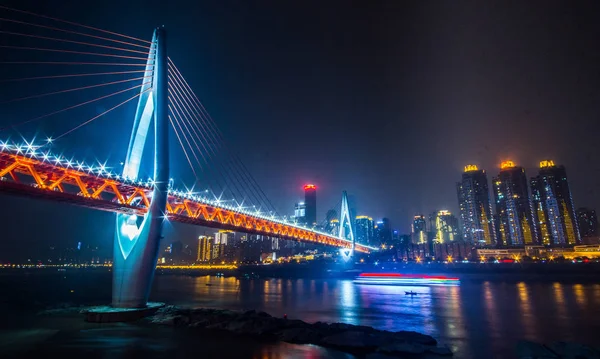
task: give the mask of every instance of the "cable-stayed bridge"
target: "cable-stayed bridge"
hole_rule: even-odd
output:
[[[67,203],[116,213],[113,271],[113,305],[121,307],[145,306],[152,282],[164,221],[171,221],[269,236],[338,248],[350,255],[355,251],[368,253],[372,248],[354,241],[352,231],[346,234],[344,223],[350,221],[345,193],[342,199],[340,233],[334,235],[298,225],[289,219],[281,217],[241,160],[227,145],[225,138],[167,52],[166,30],[162,27],[156,28],[150,41],[52,17],[0,6],[0,46],[3,50],[1,61],[4,90],[0,102],[2,113],[12,119],[0,131],[13,135],[0,142],[0,192]],[[131,129],[131,122],[123,118],[123,108],[137,102],[127,153],[119,171],[113,170],[103,161],[90,165],[55,151],[70,136],[111,117],[120,119],[118,126],[110,125],[110,131],[123,132]],[[68,118],[68,126],[50,125],[54,132],[60,127],[59,133],[40,140],[27,139],[23,134],[28,126],[39,134],[38,125],[57,118]],[[172,158],[180,158],[188,164],[194,183],[182,190],[175,188],[177,174],[170,170]],[[74,115],[91,106],[95,113],[74,121]],[[145,165],[153,169],[151,175],[142,175]],[[175,140],[175,151],[169,146],[170,136]],[[152,147],[152,155],[143,154]],[[14,141],[14,131],[21,137]],[[84,142],[85,152],[91,150]]]

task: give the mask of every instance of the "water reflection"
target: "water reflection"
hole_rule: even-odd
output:
[[[522,325],[525,331],[525,335],[529,338],[535,338],[536,336],[535,319],[531,309],[531,303],[527,284],[523,282],[519,282],[517,285],[518,295],[520,301],[519,305],[519,309],[521,314],[521,319]]]
[[[234,278],[158,276],[154,299],[176,304],[242,309],[264,310],[276,316],[287,314],[289,318],[298,318],[310,322],[323,321],[367,325],[386,330],[411,330],[432,335],[443,343],[448,344],[457,352],[457,357],[483,357],[491,351],[505,357],[514,356],[514,346],[518,340],[527,339],[542,342],[562,340],[592,341],[596,325],[595,320],[600,314],[600,284],[567,286],[559,283],[544,283],[472,282],[464,281],[458,287],[445,287],[366,285],[355,284],[352,280],[273,279],[239,280]],[[405,291],[418,292],[417,296],[405,296]]]
[[[464,327],[463,316],[459,315],[462,311],[462,304],[461,300],[459,287],[455,286],[451,287],[447,287],[439,288],[445,292],[444,294],[448,301],[447,305],[445,305],[445,311],[447,332],[453,337],[462,338],[465,336]]]
[[[356,312],[357,308],[356,303],[356,297],[355,286],[353,282],[348,280],[342,282],[340,290],[340,310],[342,322],[353,324],[358,324],[359,320],[357,317]]]
[[[562,320],[566,319],[566,305],[565,298],[562,286],[560,283],[556,282],[554,283],[553,284],[553,289],[554,297],[556,312],[558,314],[558,318]]]
[[[585,310],[586,304],[587,303],[583,287],[583,285],[579,284],[574,284],[573,287],[576,301],[578,305],[579,305],[581,310]]]

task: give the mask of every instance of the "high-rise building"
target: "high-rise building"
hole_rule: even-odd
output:
[[[299,202],[295,204],[294,213],[294,222],[299,225],[306,225],[306,206],[305,202]]]
[[[458,221],[456,217],[446,210],[441,210],[430,215],[430,229],[433,234],[433,240],[438,243],[443,243],[452,242],[459,239],[458,230]]]
[[[235,232],[228,230],[221,230],[215,234],[215,245],[218,249],[218,254],[213,258],[218,259],[223,261],[232,262],[237,259],[235,257],[236,250],[239,246],[239,244],[235,237]]]
[[[554,245],[577,244],[581,242],[575,210],[567,178],[566,171],[564,166],[556,166],[552,160],[540,161],[540,168],[538,176],[531,178],[530,182],[531,186],[533,205],[536,221],[537,230],[542,244],[547,245]]]
[[[313,184],[307,184],[304,186],[305,198],[305,222],[308,227],[314,227],[317,223],[317,204],[316,193],[317,187]]]
[[[210,262],[212,258],[212,247],[214,240],[213,238],[203,235],[198,238],[198,248],[196,262]]]
[[[374,227],[374,231],[377,243],[380,245],[385,244],[389,244],[391,241],[391,237],[392,235],[390,222],[388,218],[382,218],[382,220],[377,222]]]
[[[336,210],[332,209],[331,209],[327,211],[326,215],[326,219],[324,231],[327,233],[333,233],[332,222],[333,220],[337,220],[339,221],[338,215]],[[339,233],[339,229],[338,227],[338,231]]]
[[[584,208],[579,208],[577,211],[577,216],[580,232],[581,238],[598,237],[600,234],[598,228],[598,220],[596,212],[594,209]]]
[[[526,176],[524,168],[515,165],[513,161],[505,161],[501,163],[501,169],[497,177],[493,178],[493,185],[496,202],[496,212],[498,217],[497,230],[497,236],[499,244],[506,246],[519,246],[538,243],[535,223],[528,189]]]
[[[339,235],[340,227],[340,223],[339,219],[332,219],[329,223],[330,234],[337,237]]]
[[[487,176],[485,170],[479,170],[476,165],[467,165],[464,169],[461,182],[457,183],[457,189],[459,205],[463,231],[463,239],[474,244],[483,245],[496,245],[496,235],[489,192]]]
[[[424,215],[415,215],[413,219],[412,226],[411,236],[413,244],[424,244],[428,243],[427,228],[426,220]]]
[[[367,216],[362,215],[360,216],[356,216],[355,221],[356,232],[355,237],[356,235],[356,241],[359,243],[373,246],[374,245],[378,246],[379,244],[374,244],[374,222],[372,218]]]

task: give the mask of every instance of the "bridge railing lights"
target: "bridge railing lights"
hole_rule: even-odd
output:
[[[35,145],[33,141],[29,142],[25,141],[25,144],[11,144],[6,141],[0,141],[0,151],[15,153],[21,155],[25,154],[42,162],[53,162],[58,166],[63,166],[67,168],[73,168],[91,175],[107,178],[115,178],[123,183],[149,189],[155,185],[154,181],[151,177],[146,181],[121,176],[112,172],[106,165],[106,163],[100,163],[97,166],[87,165],[82,162],[78,162],[71,159],[67,159],[60,155],[53,155],[50,151],[42,152],[36,151],[48,144],[54,140],[50,137],[46,139],[46,144],[42,146]],[[186,199],[220,208],[277,223],[303,230],[308,230],[325,237],[350,243],[351,241],[344,238],[340,238],[324,232],[293,223],[286,218],[279,218],[272,211],[268,212],[263,212],[255,206],[249,207],[244,207],[240,204],[232,205],[226,202],[235,200],[221,200],[219,197],[212,201],[205,196],[199,196],[195,194],[190,190],[182,191],[174,189],[170,186],[167,192],[172,196],[182,199]],[[375,251],[377,248],[360,245]],[[202,191],[206,194],[210,192],[208,189]]]

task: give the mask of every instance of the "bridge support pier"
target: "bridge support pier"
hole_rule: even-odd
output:
[[[123,178],[137,178],[148,128],[153,115],[155,134],[154,175],[154,186],[148,211],[143,217],[142,222],[138,225],[138,216],[129,214],[117,214],[114,243],[113,262],[113,281],[112,306],[119,308],[145,308],[147,304],[157,263],[163,223],[166,219],[166,206],[168,193],[169,171],[168,138],[168,106],[166,33],[164,27],[155,30],[146,68],[146,76],[152,76],[151,89],[149,85],[142,87],[132,134],[123,171]]]

